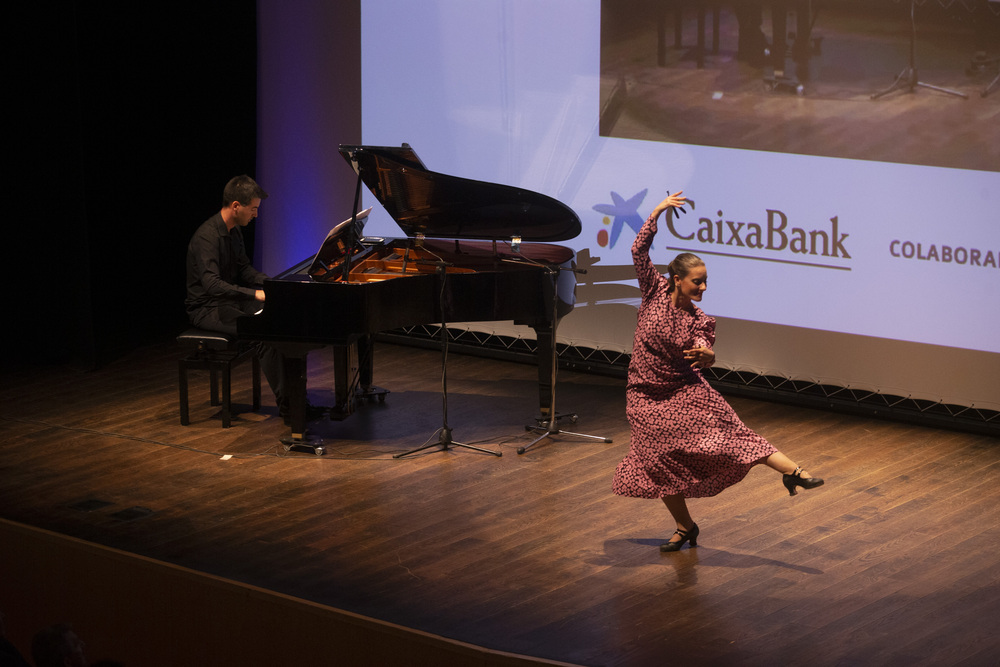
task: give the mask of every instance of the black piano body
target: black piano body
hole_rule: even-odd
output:
[[[331,418],[341,419],[351,415],[357,398],[372,390],[372,334],[424,324],[510,320],[533,327],[538,338],[540,411],[546,417],[551,403],[554,361],[550,352],[557,321],[572,309],[575,297],[575,251],[549,242],[573,238],[580,233],[580,220],[571,209],[554,199],[529,190],[446,175],[427,170],[410,146],[396,147],[341,146],[340,151],[362,181],[406,233],[406,238],[367,238],[361,234],[364,217],[356,215],[333,229],[314,258],[308,258],[265,282],[266,303],[261,313],[238,320],[240,338],[266,342],[283,352],[293,441],[306,438],[306,356],[309,351],[328,346],[333,347],[336,405],[331,407]]]

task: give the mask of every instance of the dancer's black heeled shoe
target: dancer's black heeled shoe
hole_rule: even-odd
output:
[[[678,528],[674,533],[680,535],[681,539],[677,541],[669,541],[660,546],[660,552],[675,552],[681,549],[685,542],[690,542],[691,547],[697,547],[697,539],[700,531],[696,523],[690,530],[686,530]]]
[[[790,474],[783,474],[783,483],[791,496],[797,495],[797,491],[796,487],[800,486],[805,489],[812,489],[820,486],[824,484],[824,480],[820,478],[805,478],[801,477],[802,468],[798,467]]]

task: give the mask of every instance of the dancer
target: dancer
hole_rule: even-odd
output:
[[[680,192],[666,197],[652,212],[632,244],[633,259],[642,296],[627,383],[627,414],[631,428],[630,450],[617,468],[612,488],[614,494],[642,498],[661,498],[677,524],[676,532],[659,549],[664,552],[680,551],[685,541],[696,547],[699,529],[689,513],[685,498],[709,497],[742,480],[754,465],[762,463],[783,474],[783,483],[791,495],[796,495],[798,486],[809,490],[823,484],[823,479],[813,478],[763,438],[745,426],[724,398],[710,386],[699,370],[714,364],[715,321],[696,306],[707,288],[707,270],[702,260],[691,253],[681,253],[670,263],[667,277],[659,274],[649,256],[659,217],[670,207],[681,209],[687,200]]]

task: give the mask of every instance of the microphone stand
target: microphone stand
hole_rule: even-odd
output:
[[[394,454],[392,458],[400,458],[437,446],[442,447],[441,452],[454,447],[462,447],[502,457],[502,452],[479,447],[452,440],[452,430],[448,424],[447,364],[448,340],[445,317],[444,297],[447,274],[447,264],[441,260],[437,264],[437,271],[441,278],[440,303],[442,318],[440,334],[441,338],[442,364],[442,399],[443,403],[442,426],[438,431],[438,440],[399,454]]]
[[[984,53],[982,56],[977,55],[966,70],[968,74],[973,74],[993,65],[993,66],[1000,65],[1000,57],[987,58]],[[1000,70],[991,82],[986,85],[980,93],[980,97],[985,98],[997,88],[998,82],[1000,82]]]
[[[911,29],[909,51],[909,64],[897,77],[891,86],[871,95],[871,99],[877,99],[894,91],[904,89],[908,92],[914,92],[915,88],[922,87],[934,90],[951,95],[968,99],[967,95],[961,92],[936,86],[919,81],[915,63],[916,24],[915,19],[915,0],[911,0],[910,9]]]
[[[526,425],[524,430],[542,433],[536,439],[524,446],[516,448],[517,453],[522,454],[542,440],[559,434],[598,440],[608,443],[613,442],[610,438],[566,431],[559,428],[558,420],[567,416],[573,424],[577,422],[577,414],[561,415],[556,414],[556,379],[558,366],[557,355],[556,332],[558,321],[558,274],[564,268],[556,265],[546,265],[545,270],[552,279],[552,320],[550,348],[551,359],[550,376],[551,395],[547,422],[543,417],[536,420],[536,425]],[[565,269],[575,271],[577,269]]]
[[[362,180],[361,175],[359,171],[356,187],[352,217],[351,222],[345,234],[345,255],[343,261],[342,274],[342,280],[346,283],[350,282],[351,259],[360,240],[357,227],[357,216],[360,199]]]
[[[984,98],[988,96],[997,86],[1000,81],[1000,72],[995,76],[991,83],[986,86],[980,94],[980,96]]]

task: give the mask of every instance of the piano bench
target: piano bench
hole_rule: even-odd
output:
[[[193,328],[185,331],[177,336],[177,341],[190,352],[179,361],[179,388],[180,422],[185,426],[189,424],[188,393],[188,370],[209,370],[211,390],[210,405],[222,405],[222,426],[227,429],[231,424],[231,383],[232,369],[248,359],[252,362],[253,401],[252,411],[259,411],[261,399],[260,361],[252,347],[240,344],[235,335]],[[220,402],[219,381],[221,376],[221,400]]]

